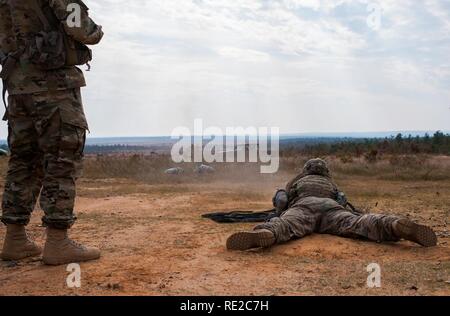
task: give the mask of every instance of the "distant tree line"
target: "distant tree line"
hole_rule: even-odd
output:
[[[369,160],[383,154],[401,155],[412,154],[435,154],[450,155],[450,135],[437,130],[433,135],[417,136],[398,134],[397,136],[388,138],[368,138],[364,139],[346,138],[306,138],[282,140],[280,145],[281,155],[287,156],[300,153],[310,156],[324,156],[328,155],[347,156],[365,156]],[[133,145],[118,145],[86,145],[85,153],[90,154],[133,153],[131,152],[145,152],[153,149],[147,146]],[[8,146],[4,143],[0,148],[1,149],[8,151]]]
[[[378,138],[357,140],[355,139],[329,143],[307,144],[301,149],[302,153],[312,156],[330,155],[351,156],[360,156],[364,155],[370,160],[371,156],[375,157],[381,154],[390,154],[394,155],[399,154],[435,154],[450,155],[450,135],[438,131],[432,135],[426,134],[424,137],[398,134],[397,136],[383,139]]]
[[[129,145],[86,145],[85,149],[85,153],[88,154],[107,154],[116,153],[137,152],[148,151],[149,147],[147,146]]]

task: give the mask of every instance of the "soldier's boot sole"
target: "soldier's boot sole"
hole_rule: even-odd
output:
[[[89,256],[84,255],[80,256],[75,255],[63,257],[54,257],[44,256],[43,259],[44,264],[54,266],[63,265],[73,263],[77,263],[91,261],[96,260],[100,258],[100,251],[98,251],[98,253],[93,254]]]
[[[239,232],[234,234],[229,237],[226,245],[228,250],[238,250],[242,251],[251,249],[256,248],[266,248],[272,246],[275,242],[275,236],[271,231],[267,230],[255,230],[257,231]]]
[[[100,250],[96,248],[86,248],[82,250],[76,249],[77,250],[72,249],[68,249],[65,247],[59,252],[54,249],[50,250],[48,248],[44,250],[44,254],[42,260],[46,265],[55,266],[72,263],[76,263],[90,261],[100,259]]]
[[[397,222],[395,226],[395,230],[397,235],[402,238],[419,244],[425,247],[432,247],[437,245],[437,237],[434,231],[430,227],[418,224],[406,219],[402,219]]]

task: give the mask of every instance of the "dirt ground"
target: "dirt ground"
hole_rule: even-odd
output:
[[[16,262],[0,262],[0,295],[398,295],[450,295],[450,181],[428,182],[385,181],[361,177],[337,180],[340,186],[354,203],[375,212],[398,213],[432,226],[439,235],[439,247],[426,249],[406,241],[395,244],[380,244],[325,235],[314,235],[267,250],[244,252],[230,252],[225,249],[225,239],[234,231],[251,228],[253,224],[219,224],[201,218],[201,214],[212,211],[231,210],[253,210],[270,208],[272,192],[287,179],[278,176],[270,181],[248,181],[244,184],[230,181],[205,184],[182,184],[148,185],[127,180],[81,180],[76,207],[79,219],[70,233],[76,240],[102,248],[102,257],[99,261],[81,264],[82,282],[80,289],[69,289],[66,284],[67,273],[66,266],[52,267],[44,266],[39,258]],[[366,282],[369,273],[365,270],[370,263],[378,263],[381,268],[382,288],[368,289]],[[44,230],[40,225],[41,210],[36,210],[29,228],[31,235],[41,244],[44,240]],[[5,229],[2,225],[0,229],[0,239],[5,235]]]

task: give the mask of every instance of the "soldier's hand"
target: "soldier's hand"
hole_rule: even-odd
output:
[[[101,25],[97,25],[96,29],[95,30],[92,34],[90,34],[88,38],[85,42],[86,45],[94,45],[99,43],[103,37],[104,35],[104,33]]]

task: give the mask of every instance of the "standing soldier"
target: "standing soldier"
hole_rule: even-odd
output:
[[[3,100],[7,89],[8,95],[8,105],[4,119],[8,122],[8,143],[11,153],[2,204],[1,221],[8,226],[1,256],[2,260],[17,260],[42,254],[41,248],[27,237],[25,229],[40,193],[40,204],[45,213],[43,223],[47,228],[47,237],[43,252],[43,263],[55,265],[99,259],[100,255],[99,249],[82,246],[68,238],[67,231],[76,220],[74,213],[75,183],[80,174],[87,127],[80,91],[85,84],[83,72],[75,66],[86,64],[91,60],[91,50],[86,46],[99,43],[103,35],[102,29],[89,18],[88,9],[81,0],[0,0],[0,53],[2,69],[1,76],[3,83]]]
[[[388,241],[395,242],[403,238],[427,247],[435,246],[437,242],[437,237],[431,228],[417,224],[405,218],[379,214],[362,214],[346,208],[348,204],[344,194],[340,192],[332,180],[330,172],[325,161],[321,159],[312,159],[305,164],[303,172],[288,184],[286,190],[279,190],[274,199],[274,206],[282,213],[280,217],[276,217],[265,223],[256,227],[253,231],[235,233],[227,239],[227,248],[233,250],[245,250],[262,247],[269,247],[277,243],[284,243],[293,239],[297,239],[313,233],[330,234],[350,238],[361,238],[378,242],[384,242]]]

